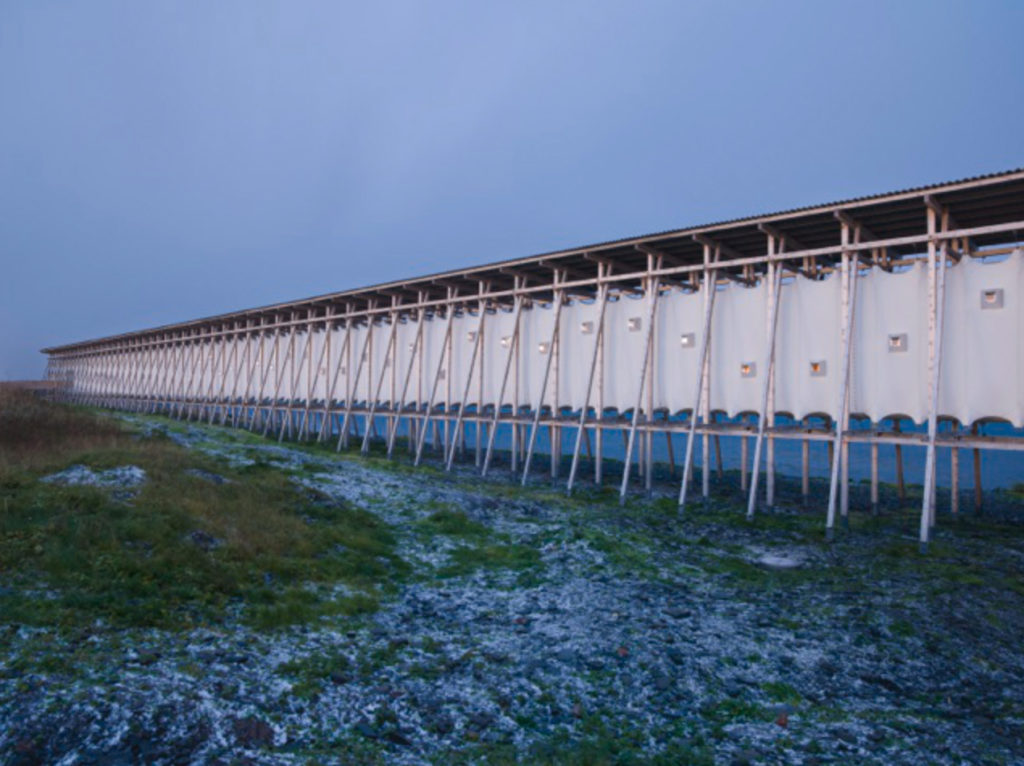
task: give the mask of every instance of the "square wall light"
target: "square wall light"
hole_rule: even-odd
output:
[[[746,378],[752,378],[756,377],[756,363],[752,362],[743,362],[740,366],[741,377]]]
[[[585,321],[580,323],[580,333],[587,335],[592,334],[594,330],[594,321]]]
[[[550,342],[542,342],[538,344],[538,350],[540,354],[547,354],[550,349]]]
[[[627,322],[627,327],[630,332],[636,332],[642,330],[642,319],[639,317],[630,317]]]
[[[811,377],[825,377],[827,372],[827,362],[824,360],[815,360],[810,362],[810,373]]]
[[[505,336],[501,338],[500,344],[502,348],[506,348],[510,347],[512,338],[511,336]]]
[[[892,334],[888,335],[888,351],[891,353],[902,353],[907,351],[908,347],[908,337],[906,333],[901,333],[897,334]]]
[[[981,290],[981,309],[999,309],[1003,308],[1004,302],[1004,290],[999,288]]]
[[[467,341],[471,343],[476,341],[477,337],[477,331],[469,331],[467,334]]]
[[[680,336],[680,343],[683,348],[695,348],[695,333],[685,333]]]

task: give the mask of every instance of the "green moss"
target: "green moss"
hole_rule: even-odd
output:
[[[520,544],[484,544],[480,545],[457,547],[449,553],[451,564],[440,569],[439,576],[444,577],[467,575],[479,569],[509,569],[524,572],[530,570],[536,570],[542,565],[539,551],[535,548]]]
[[[293,682],[292,694],[300,697],[308,698],[320,693],[327,683],[344,683],[352,672],[351,662],[342,651],[315,654],[277,665],[276,672]]]
[[[480,537],[486,535],[490,532],[489,528],[468,518],[464,512],[448,508],[444,508],[437,511],[419,523],[422,530],[427,534],[431,535],[438,534],[462,537]]]
[[[333,615],[353,615],[376,609],[378,597],[406,577],[409,568],[394,552],[395,539],[390,529],[372,514],[299,490],[284,472],[264,464],[236,470],[223,462],[182,447],[163,437],[142,438],[114,430],[98,419],[97,436],[75,453],[61,448],[56,466],[39,447],[23,462],[12,449],[2,450],[0,477],[0,575],[21,588],[0,592],[0,621],[63,626],[90,624],[98,619],[113,625],[179,628],[222,619],[231,605],[244,604],[243,615],[254,625],[268,628]],[[37,480],[46,472],[78,463],[100,470],[131,464],[145,469],[148,479],[127,502],[98,487],[48,485]],[[52,405],[37,412],[37,417],[63,419],[63,408]],[[217,484],[190,473],[191,468],[218,474],[228,481]],[[349,589],[349,596],[335,597],[331,585],[341,583]],[[28,587],[46,591],[46,597],[25,594]]]
[[[762,689],[773,702],[796,704],[802,701],[802,695],[795,688],[788,684],[783,682],[766,682],[761,685]]]

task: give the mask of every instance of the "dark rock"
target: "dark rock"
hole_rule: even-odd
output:
[[[221,485],[227,483],[232,483],[227,478],[206,470],[197,468],[193,468],[191,469],[186,469],[185,473],[196,477],[217,485]]]
[[[692,615],[692,610],[680,607],[669,607],[664,610],[664,613],[668,616],[675,619],[681,619],[689,617]]]
[[[570,648],[564,648],[557,652],[556,656],[559,661],[568,664],[575,664],[577,660],[577,655],[576,651]]]
[[[658,674],[652,677],[652,684],[657,691],[666,691],[671,688],[673,679],[670,676],[662,674]]]
[[[750,766],[755,762],[758,757],[759,753],[756,751],[748,748],[741,750],[735,755],[731,761],[732,766]]]
[[[454,721],[450,716],[442,714],[433,717],[428,723],[428,727],[437,734],[443,735],[451,733],[454,728]]]
[[[217,538],[201,530],[195,530],[187,535],[188,540],[201,549],[208,552],[213,550],[221,546],[223,542]]]
[[[467,720],[469,726],[478,731],[482,731],[492,724],[495,719],[493,715],[485,711],[480,711],[469,716],[468,721]]]
[[[817,668],[818,672],[831,677],[837,673],[839,669],[838,665],[832,661],[827,659],[823,659],[817,663]]]
[[[248,717],[232,720],[232,727],[235,738],[239,745],[245,747],[264,747],[273,745],[273,729],[266,722],[254,717]]]
[[[385,738],[392,743],[407,747],[412,745],[412,741],[401,732],[397,730],[392,730],[386,733]]]
[[[357,722],[354,727],[354,730],[361,735],[369,739],[378,739],[379,734],[376,728],[368,721],[364,719]]]
[[[13,756],[9,763],[13,766],[35,766],[46,762],[45,752],[40,741],[32,739],[25,739],[14,742]]]
[[[329,674],[329,679],[333,684],[338,685],[346,684],[351,680],[348,675],[340,671],[334,671]]]
[[[860,676],[861,680],[867,683],[879,686],[894,694],[902,694],[903,690],[897,683],[888,678],[872,674],[864,674]]]

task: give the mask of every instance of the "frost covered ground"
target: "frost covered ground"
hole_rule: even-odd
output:
[[[820,515],[783,509],[747,524],[727,482],[712,505],[679,515],[670,497],[636,498],[621,509],[612,495],[590,489],[570,499],[539,481],[524,491],[497,472],[483,483],[467,468],[452,474],[238,437],[230,430],[173,427],[158,419],[132,418],[140,432],[166,431],[173,440],[234,467],[269,463],[319,499],[362,507],[392,528],[409,573],[372,614],[330,617],[271,630],[258,630],[231,613],[218,625],[186,630],[116,629],[100,624],[61,630],[0,622],[0,755],[6,763],[506,763],[1024,763],[1024,538],[1018,525],[942,518],[929,556],[919,556],[911,534],[913,517],[892,511],[877,520],[859,518],[831,547],[823,542]],[[146,479],[128,465],[113,474],[75,465],[51,480],[133,488]]]

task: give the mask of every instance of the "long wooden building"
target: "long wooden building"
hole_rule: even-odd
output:
[[[873,502],[877,502],[879,445],[922,448],[926,453],[920,539],[926,545],[936,516],[936,463],[942,450],[952,450],[955,511],[957,449],[1024,450],[1024,439],[978,435],[977,424],[996,420],[1024,427],[1024,169],[948,183],[672,231],[456,270],[44,349],[49,374],[66,400],[243,426],[278,438],[334,440],[340,449],[357,438],[365,451],[374,438],[385,442],[390,456],[400,440],[420,463],[428,444],[449,466],[468,449],[484,475],[499,458],[526,481],[542,434],[555,476],[571,448],[567,489],[579,481],[582,464],[602,483],[610,434],[622,431],[626,469],[614,477],[625,500],[631,481],[652,488],[656,444],[664,440],[680,485],[681,507],[692,488],[696,452],[702,454],[701,493],[710,492],[709,438],[742,439],[741,479],[749,494],[748,514],[775,501],[775,440],[799,439],[804,445],[803,488],[807,492],[807,445],[814,441],[832,442],[826,530],[848,513],[848,445],[871,444]],[[926,427],[908,431],[898,428],[905,419]]]

